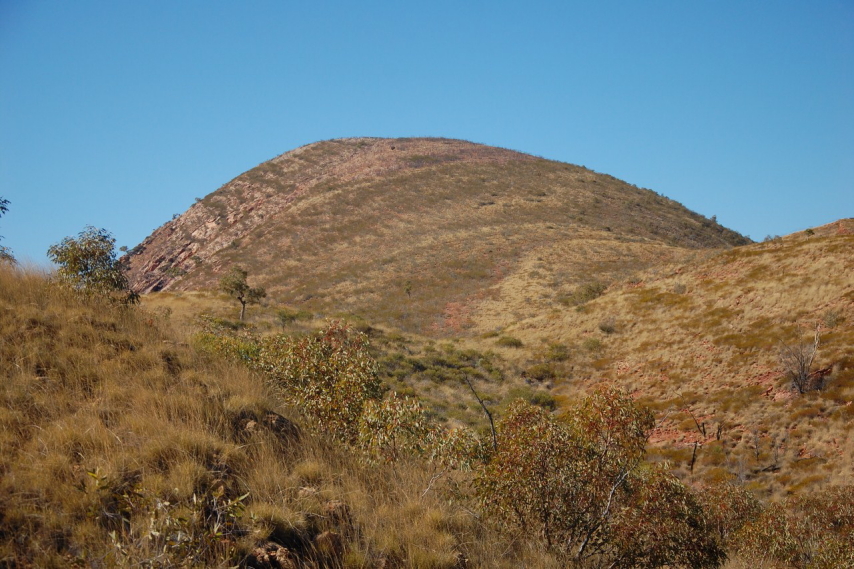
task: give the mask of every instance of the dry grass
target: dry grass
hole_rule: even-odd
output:
[[[303,429],[298,439],[265,423],[268,412],[300,421],[298,414],[281,406],[260,379],[240,367],[198,355],[164,319],[145,309],[117,307],[79,298],[49,286],[42,275],[2,268],[0,274],[0,352],[2,367],[0,418],[0,558],[5,566],[106,566],[148,563],[170,565],[196,551],[196,565],[226,566],[245,561],[256,546],[272,540],[289,548],[304,566],[374,567],[383,562],[415,567],[455,567],[464,556],[478,566],[516,566],[534,555],[520,548],[508,555],[470,513],[448,501],[449,479],[422,463],[375,466]],[[224,538],[207,534],[215,519],[223,520]],[[194,539],[191,549],[183,549],[168,540]],[[338,555],[337,540],[344,542],[344,554]]]
[[[692,478],[735,477],[767,495],[780,496],[851,479],[854,454],[850,431],[854,394],[854,289],[849,220],[837,224],[769,242],[731,250],[696,253],[652,243],[633,243],[613,250],[609,235],[588,233],[590,240],[556,246],[549,255],[543,249],[525,256],[520,270],[503,277],[488,294],[448,313],[449,318],[471,322],[451,344],[438,344],[439,355],[456,363],[441,362],[427,338],[412,333],[398,334],[391,326],[373,327],[378,358],[387,363],[386,381],[400,392],[420,396],[433,413],[447,421],[483,427],[484,414],[460,378],[473,367],[470,358],[448,357],[442,345],[453,345],[452,352],[484,354],[498,374],[475,378],[477,391],[498,409],[518,390],[535,388],[525,398],[552,397],[546,403],[567,401],[598,381],[612,381],[632,391],[664,419],[651,449]],[[824,389],[799,398],[792,395],[778,357],[780,346],[810,335],[816,322],[822,326],[822,343],[814,369],[829,369]],[[561,297],[575,298],[588,284],[596,281],[610,283],[600,298],[560,303]],[[258,326],[275,330],[272,307],[258,307],[252,315]],[[198,306],[219,306],[224,315],[237,310],[203,293],[175,293],[205,298]],[[639,260],[631,272],[618,272],[618,261],[632,254]],[[565,266],[589,266],[582,276],[566,276]],[[798,468],[805,457],[821,458],[812,468]],[[692,474],[689,453],[696,441],[699,446]],[[705,435],[684,412],[688,408],[705,428]],[[160,294],[145,300],[155,303],[173,296]],[[556,274],[568,280],[558,286]]]
[[[168,549],[160,535],[191,535],[200,552],[197,565],[226,566],[246,562],[259,545],[274,542],[289,549],[303,566],[508,567],[559,567],[560,563],[523,540],[515,542],[485,526],[466,508],[466,473],[449,473],[421,461],[374,464],[302,428],[298,439],[264,421],[271,412],[300,425],[299,414],[283,406],[260,378],[239,367],[195,352],[186,337],[200,311],[232,318],[238,307],[222,296],[202,293],[160,294],[146,297],[143,307],[128,309],[80,299],[49,286],[44,276],[28,270],[0,270],[0,398],[0,559],[9,566],[172,564],[189,550]],[[840,258],[837,237],[819,237],[806,246],[796,240],[744,249],[612,284],[601,297],[553,315],[541,314],[485,336],[435,343],[423,337],[368,326],[385,379],[393,388],[419,395],[432,412],[453,424],[483,425],[483,411],[461,379],[464,375],[498,415],[509,400],[520,397],[550,409],[600,379],[629,386],[663,418],[651,452],[653,459],[668,461],[683,478],[724,481],[736,478],[762,496],[783,496],[850,480],[854,437],[850,436],[854,388],[852,323],[853,282],[830,275],[811,304],[799,298],[800,318],[776,287],[754,275],[753,284],[776,302],[770,306],[745,303],[743,290],[721,285],[710,276],[737,267],[733,283],[773,255],[793,262],[774,274],[782,292],[815,265],[795,262],[801,254],[850,272],[850,258]],[[798,324],[817,317],[826,327],[819,364],[834,367],[827,389],[796,398],[773,396],[788,391],[778,374],[767,375],[775,363],[766,336],[777,327],[796,333]],[[253,307],[250,325],[275,330],[275,306]],[[204,537],[214,518],[225,520],[226,539]],[[500,337],[519,338],[522,347],[496,346]],[[689,470],[695,441],[699,449],[693,472]],[[556,382],[556,398],[543,387]]]
[[[558,298],[594,274],[609,281],[695,248],[730,246],[747,240],[653,192],[583,168],[501,149],[442,139],[348,139],[314,144],[289,152],[240,176],[158,230],[130,258],[133,278],[141,290],[194,290],[215,288],[219,275],[231,265],[243,264],[258,284],[265,286],[275,302],[323,313],[347,312],[406,331],[455,336],[477,327],[476,334],[504,323],[479,303],[507,293],[508,286],[528,301],[517,309],[526,315],[545,306],[559,306]]]
[[[629,389],[665,419],[654,439],[660,457],[671,461],[688,475],[692,445],[700,443],[693,478],[724,475],[740,479],[766,495],[781,496],[848,480],[854,476],[850,418],[854,393],[854,259],[849,253],[854,247],[850,219],[834,224],[767,243],[738,248],[640,272],[628,280],[611,285],[602,296],[580,307],[520,319],[502,331],[530,344],[539,337],[570,346],[571,362],[560,365],[563,381],[558,383],[557,395],[566,394],[600,381],[612,381]],[[793,394],[779,359],[780,346],[810,339],[816,324],[821,326],[821,344],[813,370],[826,369],[824,389],[798,397]],[[705,435],[683,411],[688,408],[705,426]],[[615,322],[614,333],[602,333],[602,322]],[[523,353],[517,356],[536,362],[537,354]]]

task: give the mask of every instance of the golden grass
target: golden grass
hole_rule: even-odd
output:
[[[423,567],[455,567],[464,556],[477,566],[516,566],[534,559],[522,548],[510,553],[498,548],[497,539],[464,509],[448,502],[448,477],[422,463],[371,464],[303,429],[298,439],[267,427],[263,417],[272,411],[299,423],[299,415],[283,407],[260,379],[242,367],[200,355],[153,313],[141,308],[125,308],[79,298],[48,285],[42,274],[4,268],[0,272],[0,401],[0,558],[6,566],[31,566],[176,564],[195,551],[195,565],[230,566],[246,560],[256,546],[271,540],[290,548],[304,566],[372,567],[384,562]],[[205,533],[217,517],[224,523],[224,539]]]
[[[173,564],[188,550],[170,549],[163,535],[190,535],[199,554],[196,565],[228,566],[247,561],[256,547],[272,541],[290,549],[303,566],[370,567],[558,567],[562,564],[524,540],[513,541],[481,523],[465,499],[466,473],[449,473],[422,461],[374,464],[303,428],[298,438],[269,427],[263,418],[272,412],[300,425],[299,413],[283,407],[264,382],[241,367],[195,352],[185,336],[200,311],[232,316],[238,308],[218,294],[159,294],[146,297],[141,308],[124,308],[81,299],[48,285],[43,274],[3,268],[0,272],[0,473],[0,559],[10,566]],[[762,496],[777,497],[850,481],[854,440],[851,433],[854,386],[851,287],[847,278],[819,289],[821,297],[798,307],[805,315],[792,322],[792,308],[765,281],[755,282],[776,304],[745,306],[744,292],[721,286],[708,293],[703,282],[723,265],[713,258],[614,285],[579,311],[568,307],[557,320],[541,315],[510,325],[499,333],[435,343],[424,338],[360,324],[372,337],[389,385],[422,397],[427,407],[451,423],[484,427],[483,410],[457,375],[468,375],[480,396],[499,414],[509,400],[520,397],[548,408],[563,404],[595,381],[606,380],[633,388],[637,397],[655,409],[662,421],[650,457],[670,464],[686,480],[739,481]],[[765,337],[777,327],[795,333],[802,320],[814,317],[830,322],[818,363],[834,366],[827,389],[795,398],[775,398],[787,385],[770,372],[775,361]],[[520,376],[546,365],[559,383],[554,394]],[[274,332],[276,306],[252,307],[250,324]],[[793,247],[794,255],[807,250],[821,264],[835,239]],[[794,263],[776,275],[783,291],[807,269]],[[204,537],[214,515],[226,521],[227,539]],[[745,258],[764,262],[764,252],[778,253],[786,242],[774,249],[745,250]],[[496,338],[519,337],[522,347],[496,347]],[[601,322],[614,318],[614,331],[602,331]],[[744,258],[727,252],[728,268]],[[743,274],[754,270],[749,260],[738,268]],[[699,443],[693,472],[690,465],[695,441]],[[740,341],[739,331],[755,338]]]
[[[242,264],[275,301],[315,312],[346,312],[412,332],[452,335],[477,327],[479,333],[494,325],[487,315],[468,314],[469,305],[505,293],[504,280],[526,289],[524,311],[558,305],[557,298],[594,274],[612,280],[689,249],[745,243],[745,239],[655,193],[579,167],[461,141],[434,139],[349,139],[313,144],[283,155],[244,174],[212,194],[147,239],[139,255],[131,255],[132,277],[147,291],[164,285],[183,290],[214,289],[220,274],[233,264]],[[175,269],[188,272],[173,283]]]
[[[854,258],[841,251],[854,247],[854,236],[816,231],[811,237],[801,234],[766,243],[737,248],[701,259],[648,270],[623,283],[612,285],[601,297],[586,304],[583,310],[565,310],[559,319],[550,314],[524,319],[503,330],[527,343],[534,335],[582,347],[582,353],[573,353],[572,369],[563,383],[558,382],[558,393],[568,393],[598,380],[612,381],[631,390],[663,418],[661,433],[653,437],[665,457],[695,442],[701,443],[693,478],[714,477],[720,468],[775,495],[814,489],[832,481],[852,479],[854,455],[848,441],[854,386],[852,361],[854,303]],[[816,323],[822,327],[822,341],[813,370],[828,369],[824,389],[804,396],[793,396],[778,359],[780,346],[810,339]],[[757,457],[747,440],[755,427],[786,443],[776,450],[779,470],[771,468],[770,450]],[[728,460],[717,465],[708,451],[720,424]],[[698,437],[694,422],[678,413],[687,406],[707,422],[707,435]],[[805,455],[821,457],[828,468],[795,469]],[[620,323],[617,333],[596,336],[607,317]],[[601,349],[584,357],[584,348],[595,340],[600,341]]]

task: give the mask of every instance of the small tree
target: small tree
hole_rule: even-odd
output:
[[[283,308],[276,311],[277,319],[282,328],[283,333],[286,327],[294,322],[298,318],[299,313],[285,308]]]
[[[802,394],[812,389],[821,389],[820,382],[811,382],[810,371],[820,344],[820,325],[816,325],[814,338],[812,342],[803,342],[793,345],[781,347],[780,356],[780,361],[791,380],[793,388]]]
[[[13,257],[11,250],[4,246],[0,245],[0,262],[4,262],[15,263],[14,255]],[[9,201],[1,197],[0,198],[0,217],[8,211]],[[0,239],[2,239],[1,235]]]
[[[229,271],[220,281],[220,289],[236,299],[241,303],[240,321],[244,319],[247,304],[258,304],[266,295],[265,289],[261,287],[250,287],[247,282],[248,272],[239,266],[234,266]]]
[[[75,237],[67,237],[57,244],[51,246],[48,250],[48,257],[59,266],[57,276],[61,283],[75,290],[89,294],[95,294],[115,297],[126,303],[138,302],[138,296],[130,290],[125,267],[116,257],[114,248],[115,240],[108,230],[88,226]]]

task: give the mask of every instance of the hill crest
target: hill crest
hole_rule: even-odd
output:
[[[280,302],[304,305],[308,310],[369,311],[394,289],[397,305],[407,282],[409,310],[378,315],[404,328],[428,329],[440,321],[448,303],[470,301],[522,266],[528,257],[592,239],[606,244],[608,263],[643,264],[635,253],[622,254],[625,243],[645,244],[669,258],[673,247],[690,249],[739,245],[749,240],[655,193],[580,167],[508,150],[456,140],[424,138],[351,138],[314,143],[289,151],[240,175],[155,231],[129,254],[130,279],[137,292],[212,288],[229,265],[242,264]],[[657,259],[658,253],[643,253]]]

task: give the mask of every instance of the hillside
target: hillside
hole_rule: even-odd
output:
[[[138,292],[213,289],[226,268],[238,263],[249,270],[251,284],[265,286],[273,301],[319,313],[353,313],[409,331],[456,334],[477,324],[469,315],[476,306],[494,296],[501,284],[536,271],[548,288],[537,297],[552,306],[577,285],[590,279],[611,280],[658,263],[682,258],[687,250],[747,244],[747,239],[653,192],[580,167],[497,148],[447,139],[386,139],[362,138],[319,142],[290,151],[243,174],[201,200],[146,238],[128,257],[131,281]]]
[[[546,260],[503,280],[466,315],[473,324],[466,334],[435,343],[429,338],[388,328],[371,331],[386,380],[398,390],[417,394],[442,420],[482,427],[485,417],[462,379],[466,374],[499,415],[515,396],[545,403],[556,400],[561,405],[602,382],[626,389],[655,412],[659,424],[652,438],[651,453],[672,465],[686,480],[737,479],[764,496],[782,497],[854,478],[854,439],[851,432],[854,409],[854,255],[854,220],[847,219],[769,241],[725,250],[695,251],[606,284],[581,284],[555,300],[546,280],[530,273],[545,270]],[[189,321],[202,312],[234,319],[237,303],[211,292],[173,293],[146,294],[144,305],[174,312],[176,320]],[[794,391],[779,356],[783,348],[811,344],[818,324],[821,342],[811,369],[823,388],[800,395]],[[275,304],[250,310],[251,324],[269,332],[279,330]],[[290,332],[322,325],[322,319],[289,324]],[[377,323],[358,321],[366,330]],[[557,260],[547,270],[562,270]]]
[[[425,567],[452,569],[465,559],[480,567],[511,567],[542,564],[549,556],[534,552],[511,554],[494,546],[498,536],[476,523],[461,503],[450,505],[447,492],[435,481],[436,469],[423,463],[378,464],[312,428],[300,409],[286,406],[275,388],[241,366],[196,350],[191,337],[173,331],[167,318],[136,308],[123,307],[58,289],[42,275],[0,266],[0,539],[0,567],[248,567],[285,569],[331,567]]]
[[[854,219],[846,220],[749,246],[697,255],[678,263],[658,266],[611,285],[598,297],[572,308],[546,311],[519,320],[504,316],[500,335],[517,338],[523,347],[503,352],[527,375],[556,382],[555,393],[567,395],[600,382],[614,383],[630,391],[656,411],[660,425],[652,440],[659,453],[687,476],[697,442],[695,473],[703,477],[735,477],[765,495],[782,495],[854,478],[854,296]],[[786,347],[811,346],[818,326],[820,342],[811,370],[821,388],[801,395],[794,391],[779,354]],[[508,307],[499,294],[495,306]],[[518,298],[511,290],[506,297]]]
[[[168,312],[118,304],[108,298],[62,287],[54,279],[0,265],[0,564],[10,567],[100,566],[305,568],[334,567],[416,567],[442,569],[473,567],[720,567],[843,567],[853,563],[854,499],[843,446],[840,460],[783,452],[778,475],[816,471],[812,484],[799,484],[801,496],[768,506],[745,489],[757,480],[709,475],[705,484],[685,486],[666,465],[650,464],[643,455],[653,416],[628,395],[606,388],[564,399],[560,415],[548,413],[542,398],[497,409],[497,440],[486,430],[446,429],[412,399],[376,388],[380,368],[366,352],[366,336],[333,323],[312,334],[260,335],[227,329],[228,321],[183,333]],[[844,276],[829,276],[829,295],[819,291],[825,335],[820,363],[834,362],[826,390],[800,397],[770,398],[786,402],[771,409],[796,421],[798,445],[817,432],[819,443],[829,435],[850,441],[851,361],[851,286]],[[849,250],[851,235],[827,236],[820,231],[705,259],[690,275],[676,270],[693,302],[702,301],[703,272],[730,265],[750,275],[753,260],[822,258]],[[423,345],[421,358],[405,336],[372,331],[385,346],[402,345],[410,360],[439,365],[473,356],[469,350]],[[632,288],[617,286],[567,312],[564,334],[598,314]],[[597,368],[605,363],[548,345],[557,362]],[[642,286],[658,291],[673,274],[648,275]],[[474,375],[489,371],[480,357],[461,372]],[[715,429],[700,401],[693,408],[700,421]],[[617,337],[627,329],[621,319],[609,333],[599,325],[599,332]],[[662,380],[640,375],[625,384],[631,387]],[[799,270],[787,264],[783,283],[790,286]],[[811,322],[818,314],[807,307],[794,318]],[[715,441],[704,441],[703,454],[727,456],[714,450]],[[681,478],[689,478],[677,455],[670,454]],[[672,326],[665,318],[649,317],[653,325]],[[759,396],[748,390],[730,401]],[[480,382],[502,382],[500,372]],[[752,467],[743,455],[731,463]],[[508,350],[529,351],[532,341]],[[580,348],[596,353],[587,337]],[[419,372],[401,377],[404,387]],[[619,341],[602,350],[619,352]],[[758,449],[763,464],[772,456]]]

